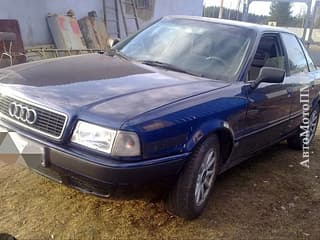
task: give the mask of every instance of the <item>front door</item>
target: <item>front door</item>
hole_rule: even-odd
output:
[[[284,129],[288,123],[290,116],[291,96],[288,92],[288,85],[286,78],[283,83],[261,83],[257,88],[249,90],[247,95],[249,102],[246,118],[246,125],[244,130],[242,139],[238,142],[243,148],[248,150],[242,154],[250,154],[278,141],[285,134]],[[252,81],[256,80],[262,67],[273,67],[283,69],[287,69],[286,64],[284,51],[279,34],[264,34],[261,39],[258,47],[255,56],[248,74],[248,80]]]

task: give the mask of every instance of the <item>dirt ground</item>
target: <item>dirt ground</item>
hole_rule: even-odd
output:
[[[311,169],[299,165],[302,159],[301,153],[288,148],[285,143],[279,144],[221,175],[218,179],[210,201],[204,213],[199,219],[192,221],[186,221],[167,214],[160,200],[154,200],[158,194],[156,190],[146,190],[139,192],[124,192],[121,197],[103,199],[82,193],[51,181],[34,173],[20,165],[11,163],[9,158],[0,160],[0,232],[10,233],[20,239],[186,239],[278,239],[311,239],[320,240],[320,131],[311,150]]]

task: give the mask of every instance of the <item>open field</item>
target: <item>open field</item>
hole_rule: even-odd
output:
[[[320,133],[319,131],[316,140],[312,147],[311,168],[305,168],[299,164],[302,159],[300,152],[289,149],[285,143],[279,144],[256,157],[230,170],[219,177],[217,181],[215,190],[203,216],[194,221],[187,221],[171,216],[164,210],[157,190],[149,189],[142,191],[125,190],[112,199],[103,199],[84,194],[53,182],[30,171],[22,166],[15,164],[13,160],[8,157],[1,157],[0,164],[0,232],[6,232],[15,236],[19,239],[233,239],[237,240],[242,239],[320,239]]]

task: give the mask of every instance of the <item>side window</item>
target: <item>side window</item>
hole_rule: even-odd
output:
[[[285,59],[284,54],[280,46],[279,41],[279,37],[276,35],[271,35],[269,34],[262,37],[259,44],[249,71],[248,76],[249,80],[256,80],[262,67],[272,67],[276,68],[285,69]]]
[[[285,33],[282,33],[282,38],[287,51],[288,56],[289,68],[291,74],[293,74],[301,72],[307,72],[308,70],[308,65],[305,56],[301,47],[297,39],[294,35]]]
[[[309,53],[301,41],[299,40],[300,45],[301,45],[305,55],[306,56],[310,72],[311,71],[317,70],[316,69],[316,67],[312,59],[309,54]]]

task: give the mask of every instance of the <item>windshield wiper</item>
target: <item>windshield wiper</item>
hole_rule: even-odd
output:
[[[201,74],[199,74],[191,72],[187,70],[182,69],[174,65],[167,63],[158,61],[146,60],[141,60],[137,62],[148,65],[153,66],[160,67],[169,70],[184,73],[195,76],[200,77],[205,77]]]

